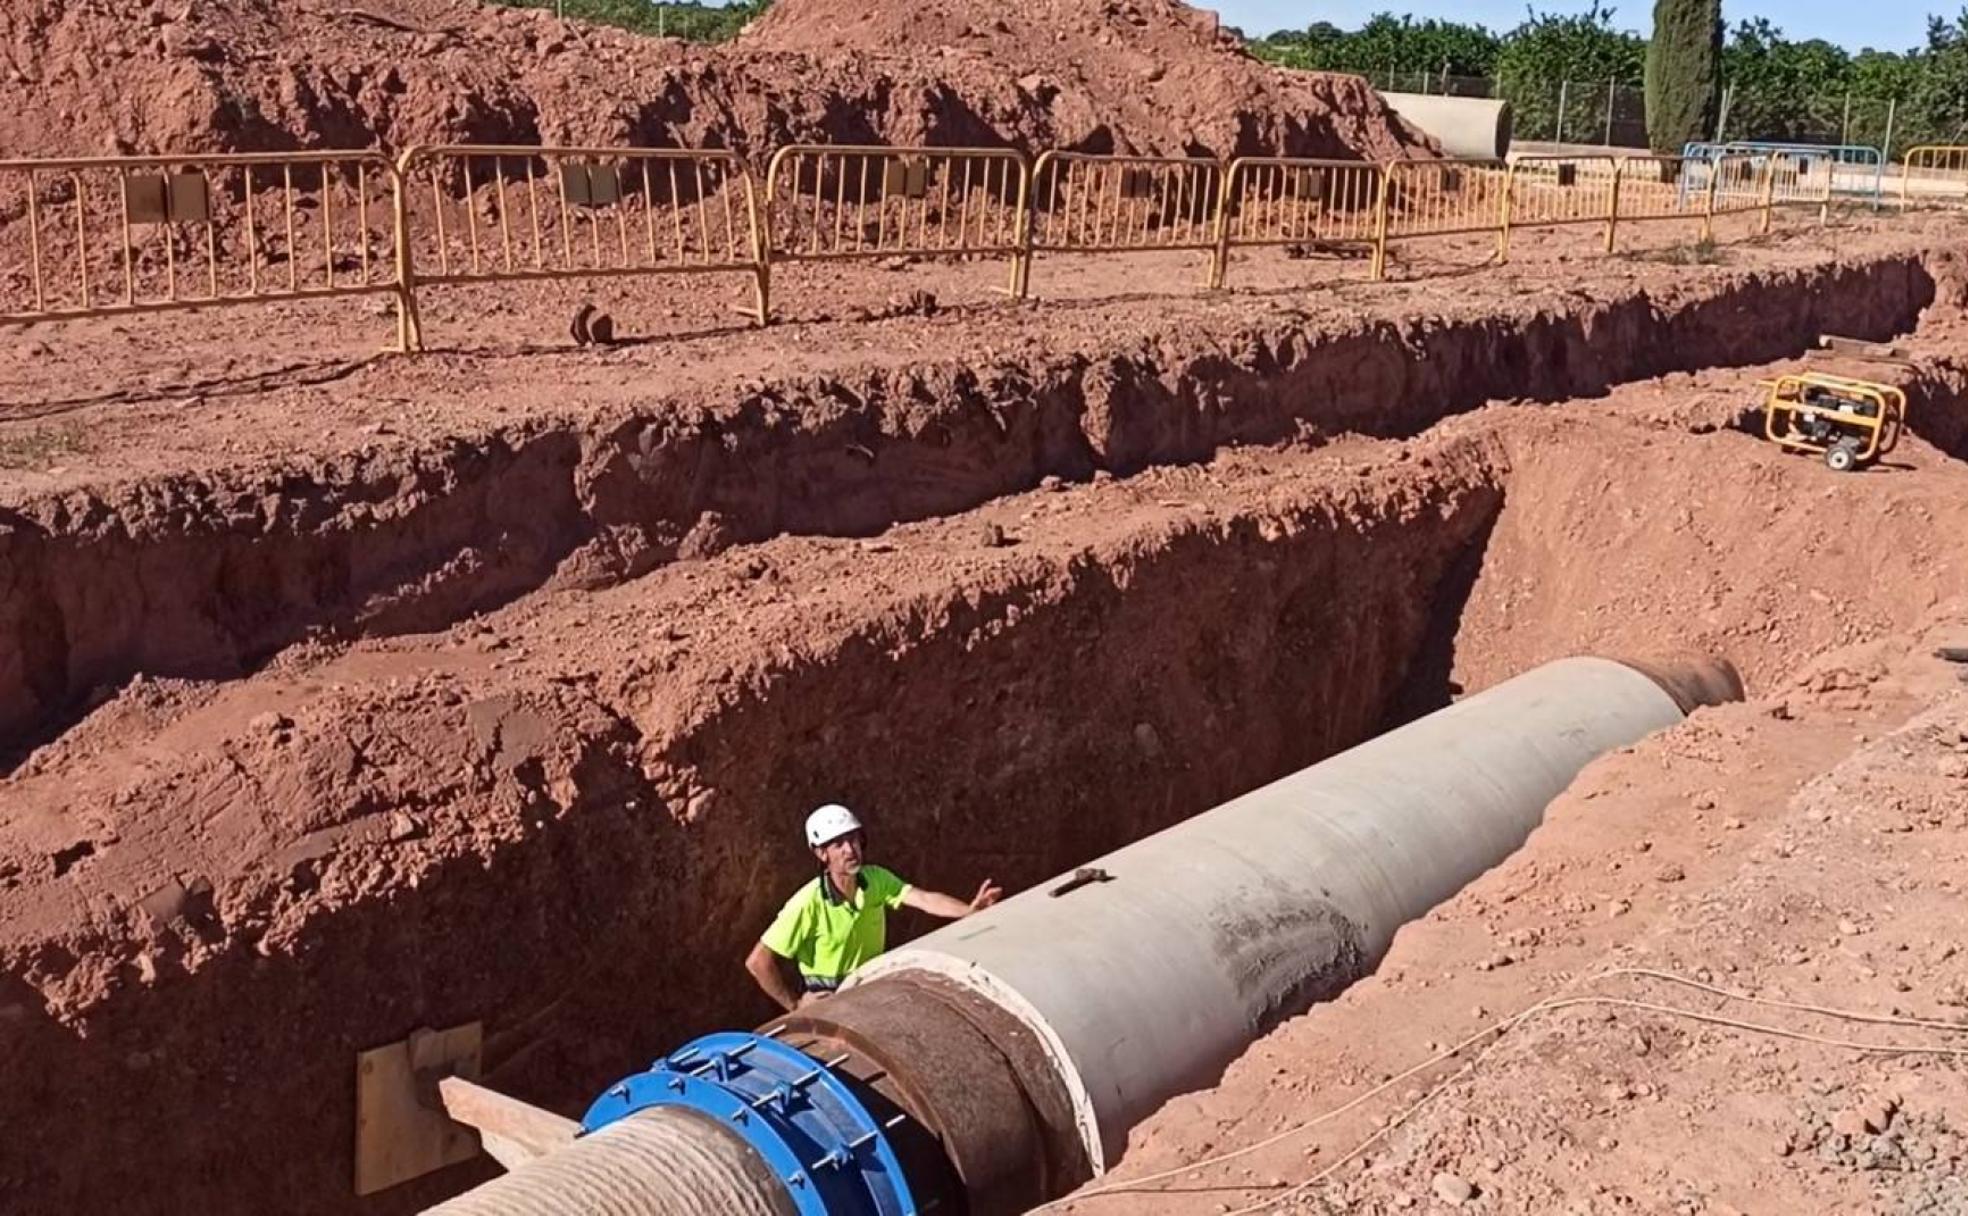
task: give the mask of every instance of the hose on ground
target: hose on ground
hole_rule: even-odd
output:
[[[1033,1210],[1038,1213],[1107,1196],[1158,1193],[1161,1183],[1249,1156],[1341,1117],[1417,1075],[1453,1059],[1487,1039],[1492,1041],[1462,1068],[1391,1117],[1374,1132],[1313,1175],[1276,1194],[1228,1212],[1226,1216],[1255,1216],[1301,1196],[1391,1133],[1436,1099],[1453,1081],[1478,1069],[1512,1030],[1531,1020],[1566,1009],[1587,1006],[1620,1008],[1864,1054],[1885,1055],[1921,1055],[1968,1060],[1968,1046],[1880,1043],[1852,1040],[1726,1017],[1705,1011],[1600,994],[1565,996],[1561,993],[1484,1028],[1418,1064],[1391,1077],[1339,1106],[1249,1145],[1157,1173],[1088,1188]],[[1626,977],[1659,981],[1699,990],[1726,1000],[1817,1015],[1845,1021],[1956,1034],[1968,1033],[1968,1025],[1876,1014],[1758,996],[1655,969],[1622,967],[1593,974],[1585,982],[1600,982]]]

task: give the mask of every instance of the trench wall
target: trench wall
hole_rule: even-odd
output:
[[[764,385],[708,407],[683,410],[657,399],[628,417],[499,428],[425,448],[350,455],[310,466],[150,482],[0,505],[0,753],[18,752],[136,673],[216,679],[236,675],[313,630],[356,635],[428,630],[554,581],[601,584],[669,562],[780,534],[865,535],[900,521],[946,514],[1041,481],[1203,459],[1225,445],[1349,431],[1400,436],[1493,398],[1556,400],[1597,394],[1619,382],[1702,366],[1758,363],[1798,353],[1825,330],[1879,339],[1907,329],[1936,295],[1936,275],[1918,255],[1901,254],[1807,268],[1721,274],[1659,298],[1638,288],[1553,309],[1430,320],[1361,319],[1339,333],[1288,320],[1169,335],[1107,351],[980,367],[927,365],[907,373]]]
[[[421,1026],[486,1018],[490,1083],[568,1110],[659,1047],[705,1029],[760,1020],[767,1011],[738,966],[746,947],[807,866],[784,827],[817,791],[880,809],[875,848],[913,880],[960,891],[986,873],[1019,887],[1185,817],[1372,734],[1386,714],[1430,617],[1436,583],[1502,504],[1493,447],[1467,442],[1347,500],[1316,483],[1249,510],[1158,519],[1058,559],[1010,553],[983,576],[888,603],[871,594],[863,616],[818,650],[793,648],[715,681],[722,691],[683,720],[664,720],[629,683],[552,681],[491,695],[464,686],[456,696],[346,690],[293,715],[292,742],[230,737],[177,764],[172,798],[224,834],[271,790],[318,789],[323,805],[369,807],[325,848],[305,848],[329,827],[253,841],[254,857],[196,904],[93,918],[76,908],[68,931],[0,955],[0,1122],[11,1130],[0,1160],[0,1198],[11,1212],[398,1212],[472,1180],[472,1166],[363,1204],[348,1196],[353,1053]],[[35,874],[8,898],[16,910],[102,884],[102,870]],[[384,837],[389,808],[415,807],[421,840]],[[334,782],[349,750],[369,758],[368,776]],[[124,837],[113,851],[145,852],[147,840]]]

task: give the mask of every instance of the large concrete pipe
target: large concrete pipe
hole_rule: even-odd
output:
[[[1507,154],[1512,136],[1512,112],[1508,102],[1496,99],[1390,92],[1383,92],[1382,97],[1400,117],[1438,141],[1446,154],[1452,157],[1479,159],[1502,159]]]
[[[1120,850],[1098,861],[1099,879],[1062,891],[1060,882],[1023,892],[981,916],[954,923],[880,959],[856,976],[861,985],[924,972],[972,989],[1021,1021],[1045,1043],[1074,1104],[1076,1125],[1094,1170],[1117,1158],[1131,1129],[1170,1097],[1208,1084],[1270,1025],[1342,990],[1378,962],[1397,931],[1519,848],[1553,800],[1591,759],[1682,720],[1690,688],[1741,693],[1732,673],[1667,670],[1670,687],[1632,665],[1597,658],[1574,658],[1548,664]]]
[[[1116,1159],[1131,1128],[1171,1096],[1211,1083],[1260,1033],[1367,974],[1399,930],[1519,847],[1556,797],[1592,759],[1679,721],[1696,707],[1741,698],[1741,683],[1728,665],[1703,661],[1648,665],[1578,657],[1548,664],[1157,834],[897,950],[860,972],[848,989],[750,1035],[709,1035],[607,1091],[583,1122],[595,1138],[673,1104],[703,1115],[702,1133],[747,1146],[758,1162],[730,1185],[776,1186],[800,1216],[905,1216],[934,1209],[986,1216],[1014,1213],[1071,1189]],[[571,1148],[478,1189],[471,1207],[439,1207],[448,1216],[549,1216],[557,1184],[543,1167],[576,1151]],[[710,1193],[678,1213],[720,1211]],[[728,1147],[704,1161],[750,1162]]]

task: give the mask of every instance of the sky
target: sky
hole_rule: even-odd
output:
[[[1738,0],[1724,0],[1724,18],[1730,24],[1756,16],[1766,17],[1793,39],[1821,38],[1853,50],[1867,48],[1901,51],[1925,44],[1927,12],[1953,14],[1961,0]],[[1322,19],[1344,28],[1354,28],[1377,11],[1480,23],[1500,32],[1516,26],[1527,12],[1525,0],[1202,0],[1190,0],[1202,7],[1215,8],[1224,24],[1238,27],[1253,38],[1282,28],[1303,28]],[[1612,0],[1616,25],[1644,32],[1651,22],[1652,0]],[[1584,12],[1591,0],[1532,0],[1531,8],[1558,13]]]

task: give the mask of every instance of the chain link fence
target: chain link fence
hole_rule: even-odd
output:
[[[1390,71],[1373,73],[1371,82],[1386,91],[1506,99],[1512,104],[1515,140],[1642,148],[1647,146],[1644,90],[1618,81],[1567,80],[1505,81],[1489,77],[1456,76],[1437,71]],[[1889,161],[1908,143],[1895,100],[1845,95],[1796,96],[1791,94],[1740,90],[1725,87],[1715,140],[1759,140],[1865,146],[1881,149]]]

